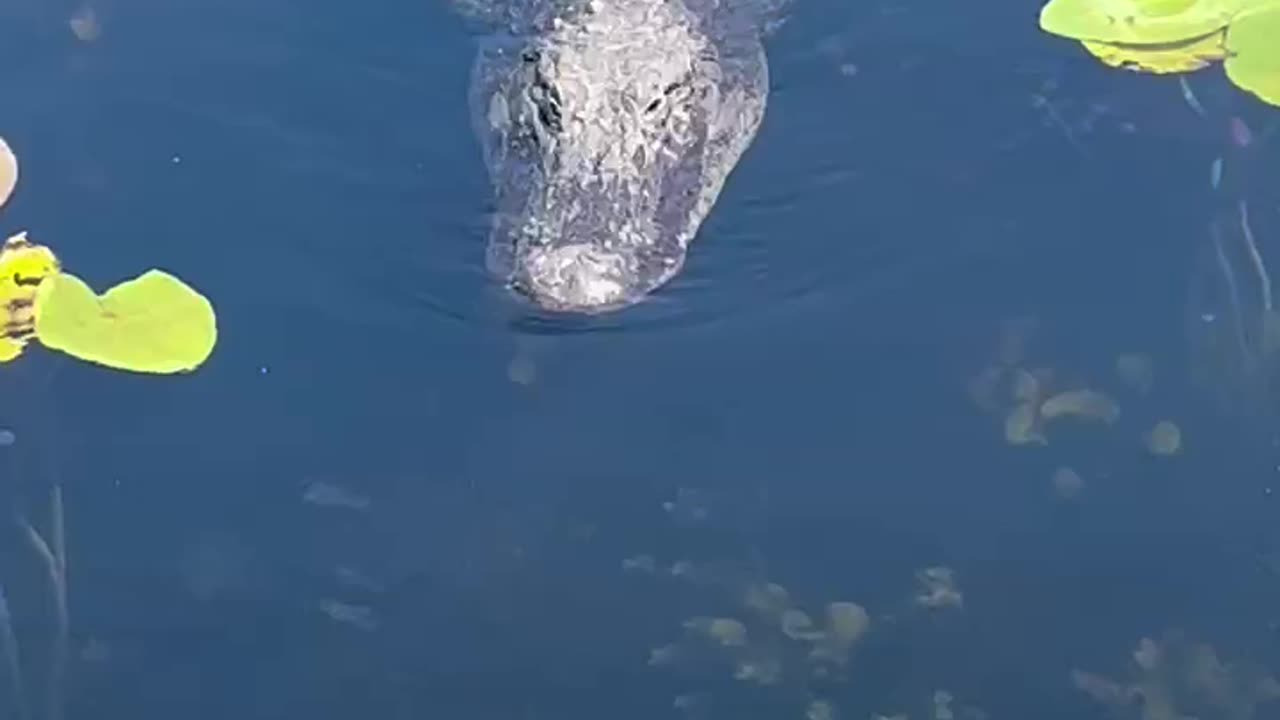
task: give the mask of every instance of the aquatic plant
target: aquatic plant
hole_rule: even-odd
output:
[[[1280,42],[1280,0],[1050,0],[1040,13],[1040,28],[1046,32],[1080,41],[1087,51],[1110,66],[1152,73],[1185,73],[1201,69],[1215,62],[1222,62],[1228,78],[1236,85],[1270,104],[1280,106]]]
[[[98,296],[83,280],[63,270],[52,249],[29,241],[25,232],[10,237],[0,251],[0,302],[4,315],[4,336],[0,338],[0,363],[19,357],[29,340],[80,359],[116,369],[148,373],[173,373],[194,370],[209,357],[217,340],[216,320],[211,302],[177,278],[159,269],[149,270],[137,278],[120,283]],[[0,207],[4,204],[17,181],[17,159],[0,138]]]
[[[1250,720],[1256,717],[1274,717],[1275,702],[1280,698],[1280,682],[1261,666],[1248,662],[1226,660],[1209,644],[1191,640],[1181,631],[1169,630],[1156,639],[1143,637],[1132,652],[1123,677],[1118,680],[1088,671],[1073,669],[1070,677],[1076,688],[1110,711],[1113,717],[1147,720],[1173,720],[1185,718],[1201,718],[1205,720]]]
[[[0,335],[0,364],[18,358],[32,338],[47,348],[110,368],[145,373],[174,373],[194,370],[208,358],[216,342],[216,319],[210,302],[176,277],[155,268],[134,279],[120,283],[99,296],[83,280],[62,270],[60,261],[50,248],[30,241],[24,231],[9,238],[0,249],[0,310],[3,314],[3,331]],[[45,535],[20,513],[13,520],[44,568],[53,600],[54,627],[43,714],[50,720],[62,720],[70,625],[67,582],[67,556],[61,483],[55,477],[50,481],[49,520]],[[18,720],[29,720],[30,713],[24,692],[21,657],[7,599],[0,590],[0,651],[7,666]],[[0,137],[0,208],[6,203],[18,183],[18,161],[7,143]]]
[[[1274,107],[1280,105],[1280,0],[1051,0],[1041,9],[1040,28],[1047,32],[1079,41],[1088,52],[1109,66],[1156,74],[1177,74],[1183,98],[1193,112],[1217,129],[1224,142],[1209,168],[1209,181],[1217,207],[1193,273],[1187,329],[1192,348],[1192,371],[1196,382],[1209,390],[1220,409],[1233,416],[1270,416],[1280,369],[1280,315],[1274,307],[1271,276],[1265,258],[1269,237],[1274,236],[1274,214],[1264,210],[1253,217],[1249,207],[1261,199],[1266,209],[1274,205],[1273,183],[1261,177],[1271,163],[1260,148],[1279,125],[1273,123],[1256,135],[1239,115],[1212,118],[1183,75],[1221,62],[1229,82]],[[1034,426],[1024,421],[1014,429],[1029,428],[1024,441],[1035,441]],[[1176,451],[1177,443],[1159,452]]]

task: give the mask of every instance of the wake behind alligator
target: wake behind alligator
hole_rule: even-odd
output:
[[[761,42],[764,15],[736,0],[586,0],[574,3],[540,0],[507,17],[509,28],[483,42],[473,70],[470,92],[471,114],[495,191],[495,211],[486,260],[489,269],[512,290],[546,310],[597,314],[638,303],[681,271],[689,245],[761,124],[768,91],[767,63]]]

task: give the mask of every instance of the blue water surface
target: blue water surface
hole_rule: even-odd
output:
[[[1104,708],[1071,685],[1073,667],[1123,678],[1138,639],[1178,627],[1228,656],[1280,671],[1273,628],[1280,583],[1269,562],[1276,538],[1274,430],[1262,414],[1230,419],[1193,383],[1188,325],[1207,312],[1188,291],[1205,243],[1215,202],[1208,168],[1229,144],[1220,129],[1232,114],[1261,129],[1277,115],[1208,70],[1192,78],[1212,117],[1191,113],[1175,79],[1112,71],[1036,27],[1037,2],[948,4],[931,0],[795,0],[768,41],[772,89],[765,123],[698,236],[683,274],[643,305],[599,318],[534,317],[483,271],[491,190],[469,120],[466,93],[477,28],[440,0],[370,4],[290,0],[8,0],[0,10],[0,132],[21,159],[21,182],[0,223],[54,248],[64,265],[100,289],[156,266],[178,274],[215,303],[220,339],[211,360],[191,375],[158,378],[112,371],[32,348],[0,376],[0,418],[16,440],[3,448],[3,514],[46,524],[48,487],[63,486],[69,551],[70,659],[62,696],[68,718],[680,718],[672,698],[694,692],[696,717],[802,717],[813,698],[829,699],[844,719],[925,709],[939,687],[993,718],[1103,718]],[[866,606],[874,628],[841,683],[813,681],[799,662],[766,688],[734,681],[729,670],[651,668],[649,650],[680,639],[685,617],[740,613],[727,593],[672,578],[666,568],[682,559],[746,582],[780,582],[817,618],[832,599]],[[1151,396],[1123,395],[1122,422],[1032,450],[1004,443],[1001,418],[975,408],[965,385],[993,359],[1002,325],[1019,316],[1038,319],[1028,364],[1054,367],[1071,383],[1118,387],[1111,364],[1123,351],[1148,354],[1158,378]],[[1,535],[0,573],[13,613],[31,716],[52,717],[45,690],[52,618],[41,568],[16,527]],[[911,607],[915,571],[952,567],[965,605],[933,614]],[[1165,415],[1183,427],[1184,452],[1164,460],[1143,451],[1141,431]],[[1077,501],[1056,499],[1048,479],[1057,465],[1074,465],[1087,480]],[[364,501],[359,508],[303,500],[317,481]],[[659,560],[656,572],[624,572],[623,559],[648,553]],[[1278,201],[1262,181],[1243,190],[1274,215]],[[84,41],[68,25],[90,10],[100,33]],[[20,718],[13,691],[0,690],[0,714]],[[370,624],[334,617],[334,607],[363,609]],[[681,490],[702,509],[663,509]]]

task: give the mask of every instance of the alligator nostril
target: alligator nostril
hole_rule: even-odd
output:
[[[627,279],[633,271],[626,257],[590,244],[580,243],[555,247],[531,249],[524,259],[522,290],[534,301],[550,309],[586,311],[611,307],[627,299],[628,287]]]

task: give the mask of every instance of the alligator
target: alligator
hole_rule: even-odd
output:
[[[506,287],[545,311],[595,314],[637,304],[680,272],[690,243],[761,125],[768,95],[768,66],[762,42],[772,14],[781,7],[758,0],[510,0],[499,31],[482,39],[472,72],[469,94],[470,111],[496,197],[485,265]]]

